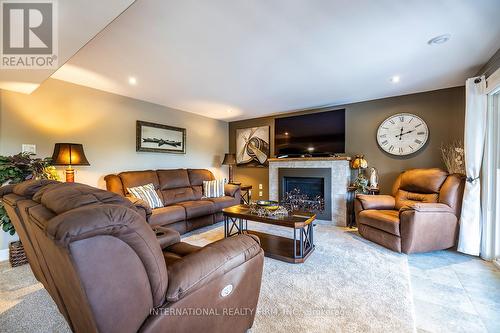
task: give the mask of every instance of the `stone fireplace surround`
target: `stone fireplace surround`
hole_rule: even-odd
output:
[[[313,158],[273,158],[269,159],[269,199],[279,201],[280,190],[279,169],[284,168],[288,169],[295,168],[303,169],[308,168],[329,168],[331,171],[331,190],[330,194],[331,200],[331,208],[332,224],[339,226],[346,226],[346,194],[350,179],[350,169],[349,165],[350,157],[321,157]]]

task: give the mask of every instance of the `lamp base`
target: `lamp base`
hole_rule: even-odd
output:
[[[65,170],[66,180],[66,182],[74,182],[74,176],[75,170],[73,168],[69,167]]]
[[[230,184],[233,183],[233,165],[230,164],[229,167],[229,182]]]

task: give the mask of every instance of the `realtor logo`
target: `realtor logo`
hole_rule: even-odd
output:
[[[0,67],[3,69],[46,69],[57,68],[57,23],[56,3],[50,0],[40,1],[33,0],[29,1],[25,1],[5,0],[0,2],[2,23],[1,26],[1,63]]]

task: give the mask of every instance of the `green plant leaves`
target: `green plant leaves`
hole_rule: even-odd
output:
[[[46,172],[47,168],[52,165],[50,158],[33,158],[34,154],[26,153],[20,153],[12,156],[0,156],[0,185],[7,183],[15,184],[31,178],[49,178],[53,179],[53,177],[50,173]],[[15,233],[15,229],[2,204],[0,201],[0,223],[2,230],[12,235]]]

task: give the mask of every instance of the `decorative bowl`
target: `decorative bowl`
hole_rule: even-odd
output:
[[[278,209],[279,207],[279,203],[276,201],[264,200],[260,200],[256,202],[257,205],[268,210],[273,211]]]
[[[278,205],[278,201],[264,200],[260,200],[256,201],[256,203],[258,206],[265,207],[272,206],[276,206]]]

